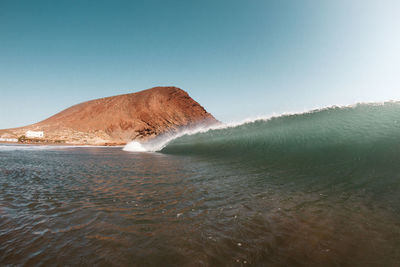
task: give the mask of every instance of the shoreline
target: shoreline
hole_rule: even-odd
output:
[[[101,144],[76,144],[56,143],[43,143],[45,142],[39,143],[26,143],[14,142],[10,142],[0,141],[0,145],[9,145],[28,146],[45,146],[64,147],[62,146],[69,147],[123,147],[127,144],[107,144],[109,143]]]

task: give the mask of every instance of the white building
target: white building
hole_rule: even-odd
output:
[[[43,138],[44,136],[44,132],[42,131],[29,131],[31,130],[27,131],[25,135],[27,136],[25,137],[32,138]]]

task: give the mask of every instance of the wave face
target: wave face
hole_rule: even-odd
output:
[[[195,134],[184,135],[173,140],[160,150],[164,153],[177,154],[215,155],[228,157],[239,156],[246,160],[253,159],[287,163],[296,160],[300,163],[305,163],[309,160],[318,161],[340,161],[346,158],[356,159],[358,157],[381,160],[381,156],[393,156],[397,154],[400,143],[400,102],[390,102],[381,104],[362,104],[346,107],[335,107],[299,114],[283,116],[257,120],[236,126],[219,129],[213,129]]]
[[[250,168],[254,171],[271,175],[278,175],[283,182],[283,177],[301,177],[305,175],[307,179],[301,180],[305,188],[316,186],[322,187],[330,185],[344,185],[354,187],[368,184],[362,188],[373,188],[376,195],[400,188],[400,102],[387,102],[378,104],[360,104],[344,107],[333,107],[297,114],[257,120],[234,126],[220,126],[216,129],[199,129],[200,132],[182,133],[177,138],[167,137],[143,145],[142,149],[150,148],[156,150],[160,147],[160,152],[167,154],[200,156],[208,159],[217,160],[222,164],[231,163],[244,168]]]

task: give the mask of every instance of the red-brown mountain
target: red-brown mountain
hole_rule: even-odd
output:
[[[43,131],[44,137],[39,139],[46,143],[58,142],[70,144],[108,144],[113,145],[126,143],[132,140],[148,139],[169,131],[173,131],[184,126],[193,126],[200,123],[211,124],[219,122],[199,104],[195,101],[184,91],[175,87],[156,87],[144,91],[93,100],[75,105],[43,121],[28,126],[0,131],[0,135],[18,138],[25,134],[28,130],[35,131]]]

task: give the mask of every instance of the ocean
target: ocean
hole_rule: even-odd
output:
[[[376,104],[361,104],[345,107],[334,107],[249,121],[240,124],[220,125],[210,129],[202,128],[164,137],[142,144],[134,142],[124,147],[80,147],[0,145],[0,265],[45,265],[154,266],[400,266],[400,102],[388,102]]]

